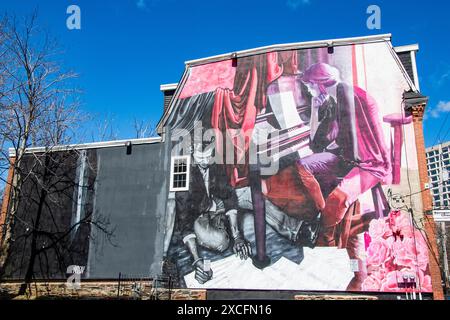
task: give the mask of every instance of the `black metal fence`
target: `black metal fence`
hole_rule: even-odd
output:
[[[140,300],[144,299],[157,300],[171,300],[173,291],[173,279],[169,276],[160,275],[154,276],[142,276],[130,275],[119,273],[118,279],[117,298],[132,299]]]

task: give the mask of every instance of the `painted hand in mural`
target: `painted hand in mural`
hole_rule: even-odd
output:
[[[238,226],[238,214],[237,210],[231,210],[226,214],[229,219],[230,226],[232,237],[234,241],[233,246],[233,251],[237,257],[240,256],[241,260],[245,260],[251,256],[252,252],[250,243],[244,238]]]
[[[319,128],[320,123],[319,116],[319,110],[325,103],[329,97],[327,94],[322,93],[317,96],[314,96],[314,92],[313,95],[311,109],[310,128],[311,132],[310,133],[311,141],[314,141],[317,132]]]
[[[241,260],[245,260],[251,256],[252,255],[252,251],[250,243],[246,240],[240,236],[234,240],[233,251],[235,253],[236,257],[239,256]]]
[[[207,282],[212,279],[213,275],[213,271],[209,268],[208,270],[205,266],[205,262],[203,259],[199,259],[194,263],[195,271],[195,279],[201,284],[203,284]]]
[[[325,102],[329,97],[327,94],[320,94],[319,96],[315,97],[312,98],[312,108],[317,109],[319,109]]]

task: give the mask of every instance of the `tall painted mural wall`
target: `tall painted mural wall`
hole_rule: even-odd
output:
[[[164,267],[175,274],[180,286],[189,288],[388,292],[420,291],[432,292],[427,243],[419,225],[422,208],[420,195],[410,195],[420,190],[412,117],[404,112],[403,93],[412,88],[389,42],[273,52],[190,66],[187,70],[166,125],[173,157],[186,156],[190,167],[186,190],[169,192],[167,197],[164,248]]]

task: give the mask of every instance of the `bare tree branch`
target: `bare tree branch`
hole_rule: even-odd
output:
[[[25,277],[21,293],[34,278],[36,270],[42,275],[50,273],[51,257],[56,257],[60,272],[65,272],[64,268],[68,261],[73,261],[78,249],[72,244],[72,235],[80,228],[97,228],[111,241],[113,234],[113,229],[104,217],[88,213],[78,221],[68,224],[61,223],[64,204],[77,202],[74,190],[93,187],[80,185],[78,181],[74,181],[73,173],[78,170],[81,155],[79,150],[69,150],[62,152],[54,152],[54,146],[69,144],[76,140],[81,126],[90,118],[80,111],[79,90],[75,89],[73,81],[77,76],[73,71],[65,71],[57,58],[61,54],[61,50],[48,34],[37,26],[37,11],[30,16],[20,21],[13,17],[4,17],[0,22],[0,193],[8,185],[11,190],[5,223],[1,226],[0,269],[0,277],[4,272],[7,261],[11,254],[11,246],[14,242],[23,241],[25,249],[21,253],[20,264],[25,266]],[[109,122],[100,129],[111,138],[118,138]],[[47,151],[35,154],[26,151],[33,146],[45,147]],[[88,161],[87,170],[95,176],[96,167]],[[5,178],[9,169],[12,173],[12,182]],[[10,158],[8,148],[13,151],[14,157]]]
[[[146,120],[134,118],[133,125],[133,127],[135,131],[135,138],[137,139],[153,137],[157,135],[157,132],[155,124],[149,121],[144,121]]]

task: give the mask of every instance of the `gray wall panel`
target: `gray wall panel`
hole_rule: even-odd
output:
[[[125,147],[110,148],[97,150],[98,172],[96,184],[94,211],[96,218],[107,217],[114,229],[114,236],[111,244],[102,232],[94,228],[89,253],[88,271],[87,278],[116,278],[120,272],[132,276],[148,276],[152,264],[155,258],[159,257],[158,248],[155,244],[160,243],[157,239],[159,217],[164,214],[165,206],[160,199],[165,199],[167,194],[167,166],[165,154],[165,143],[133,146],[131,155],[127,155]]]

